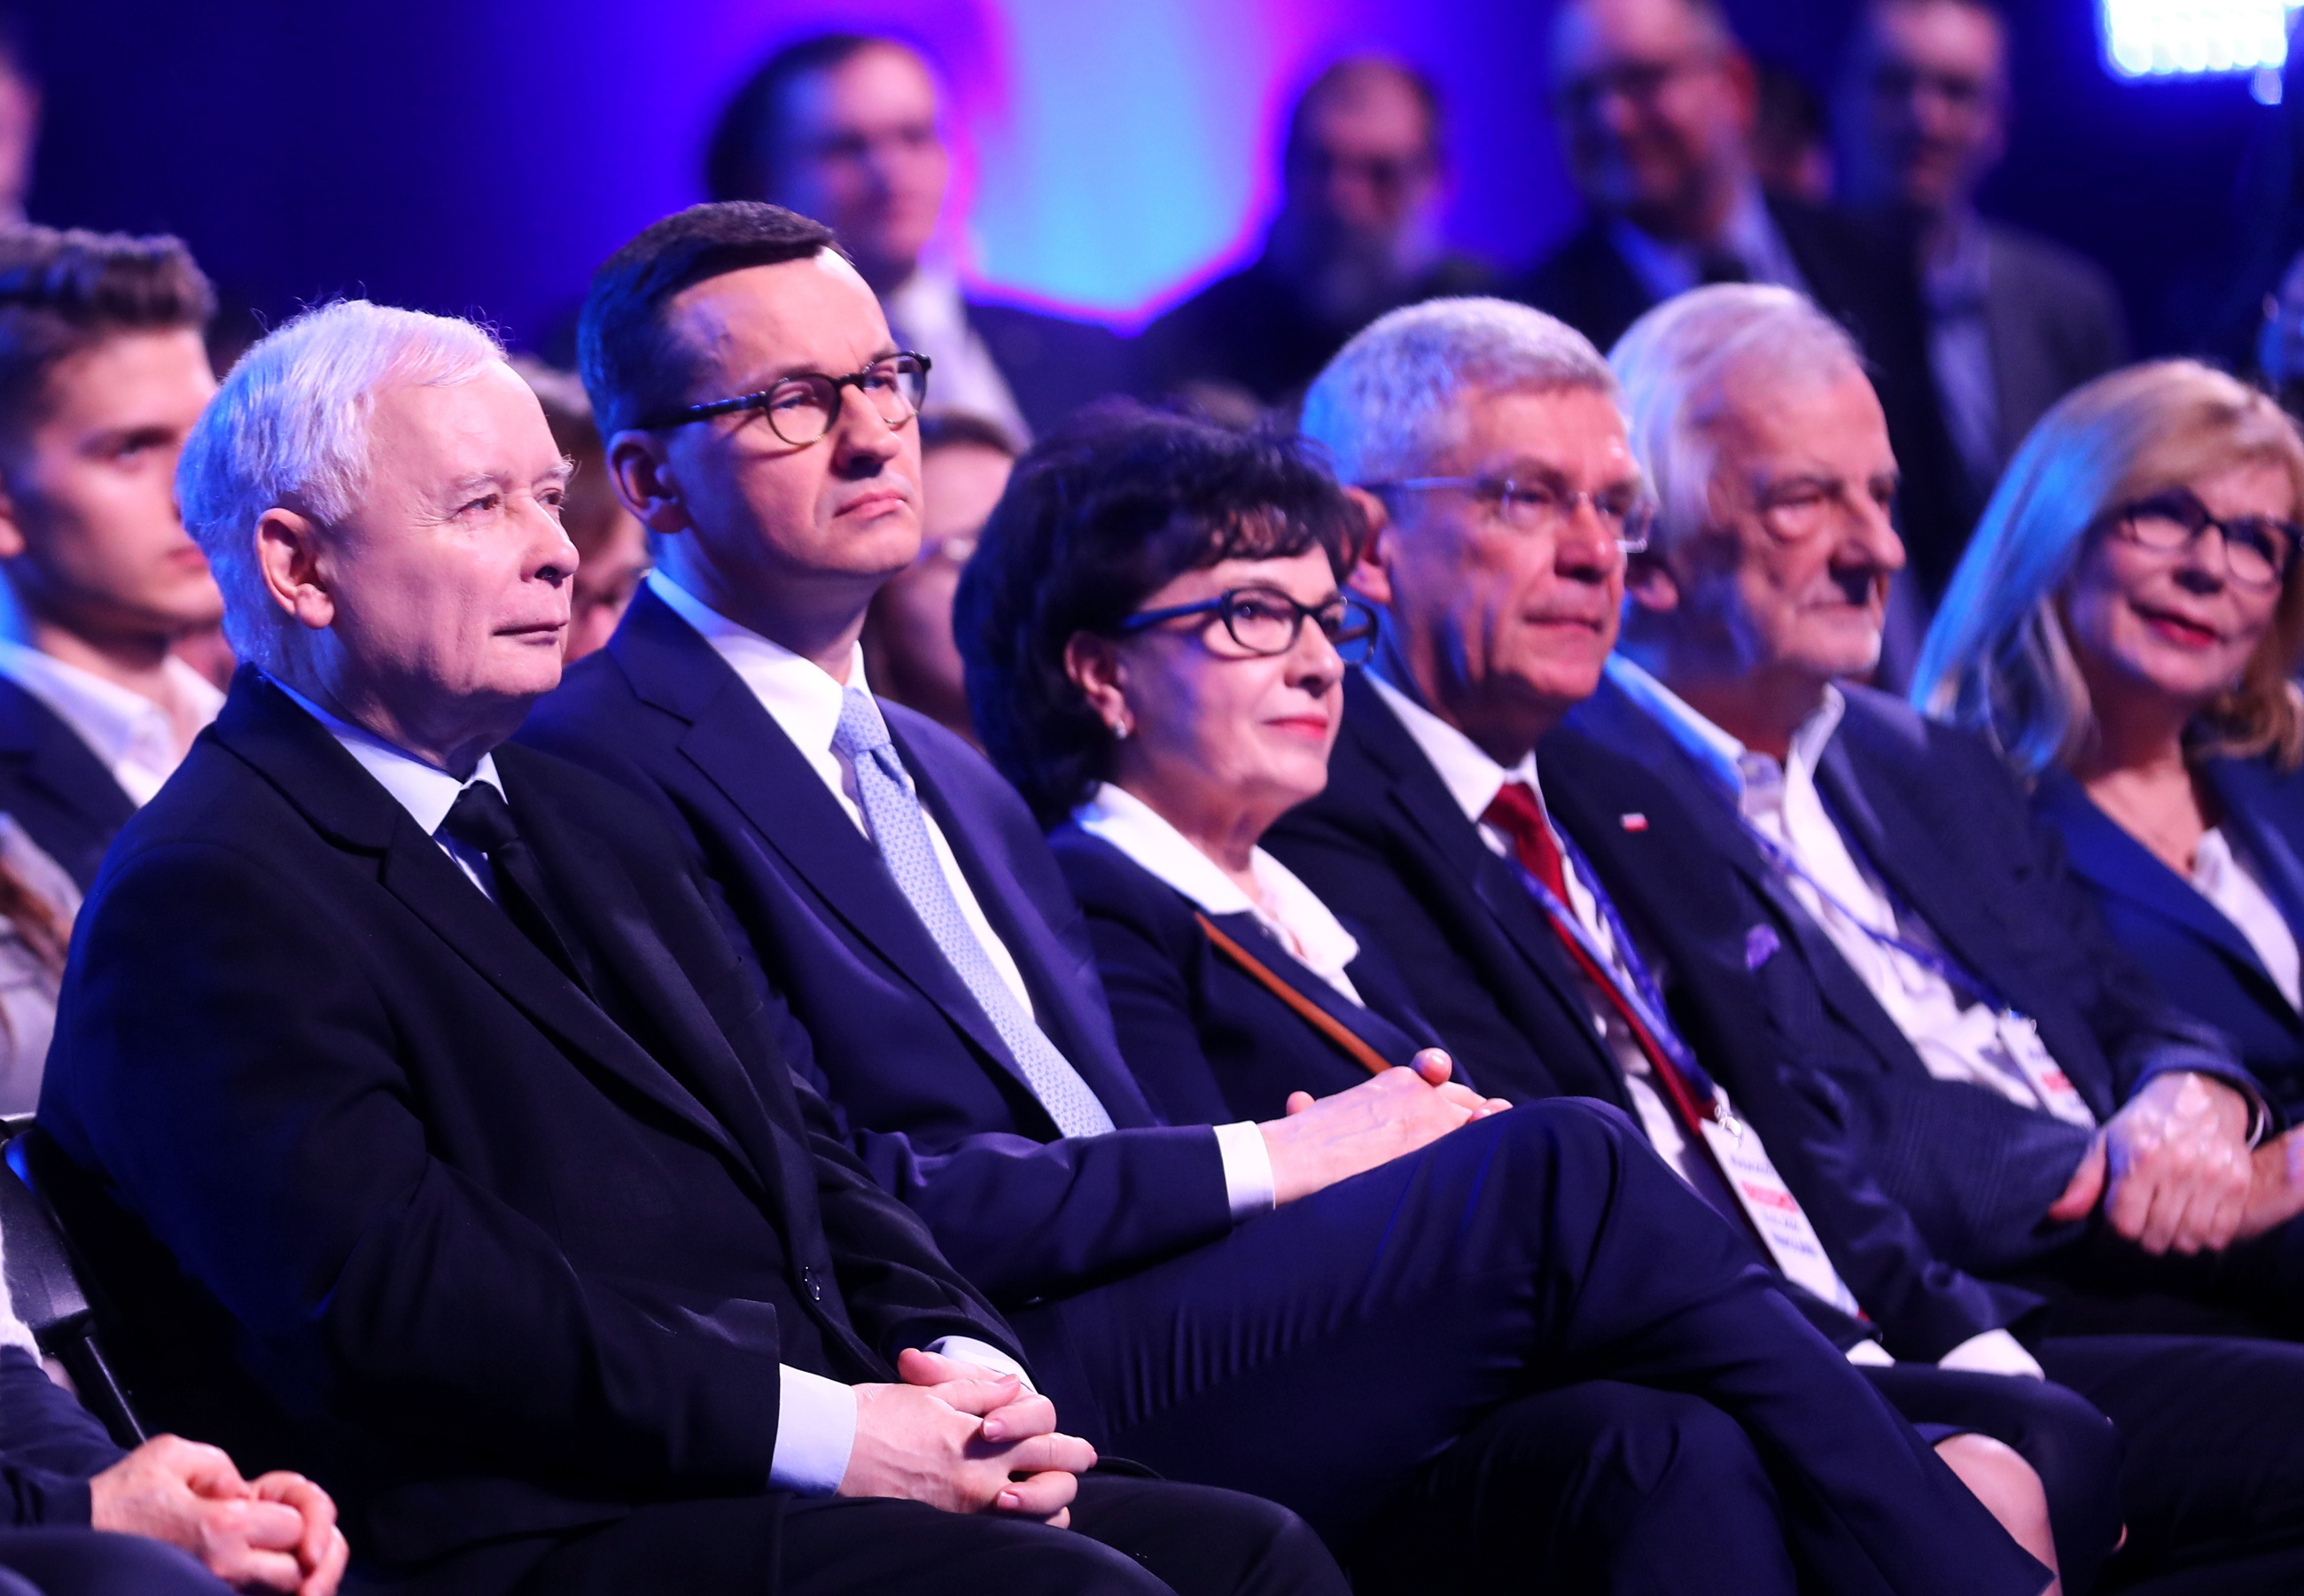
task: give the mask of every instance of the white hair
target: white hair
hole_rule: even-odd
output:
[[[1385,314],[1354,336],[1314,380],[1304,400],[1300,426],[1303,436],[1325,448],[1340,482],[1365,486],[1427,474],[1428,464],[1455,440],[1461,400],[1470,394],[1592,390],[1616,398],[1617,380],[1591,342],[1567,325],[1528,306],[1493,298],[1452,298],[1429,301]]]
[[[1803,295],[1782,286],[1722,284],[1697,289],[1665,301],[1639,318],[1614,345],[1608,359],[1621,384],[1631,447],[1658,499],[1658,515],[1653,536],[1661,544],[1705,529],[1712,521],[1710,492],[1718,454],[1713,429],[1720,418],[1731,380],[1741,378],[1779,386],[1828,383],[1865,369],[1862,354],[1851,335]]]
[[[207,556],[224,596],[225,637],[239,658],[271,670],[281,666],[289,621],[266,589],[256,558],[256,524],[272,508],[292,509],[327,527],[346,518],[365,488],[371,463],[368,431],[376,393],[391,383],[449,386],[471,379],[506,353],[490,333],[469,321],[354,300],[335,301],[297,315],[252,346],[235,365],[191,431],[179,463],[175,485],[186,526]]]

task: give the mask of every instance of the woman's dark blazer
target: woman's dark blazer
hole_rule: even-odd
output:
[[[1126,1061],[1157,1111],[1171,1124],[1214,1124],[1280,1117],[1292,1091],[1326,1096],[1369,1079],[1368,1068],[1216,948],[1197,921],[1197,904],[1106,842],[1066,821],[1049,836],[1060,866],[1086,914],[1091,941]],[[1439,1045],[1436,1034],[1416,1013],[1398,972],[1366,938],[1347,974],[1369,1006],[1357,1006],[1300,964],[1249,913],[1210,917],[1230,937],[1393,1065],[1406,1065],[1419,1048]]]
[[[2094,803],[2078,781],[2059,768],[2042,776],[2034,795],[2035,814],[2061,836],[2073,871],[2092,888],[2112,935],[2150,972],[2169,1000],[2232,1036],[2248,1066],[2292,1125],[2304,1114],[2304,1019],[2287,1003],[2242,933],[2202,895]],[[2230,840],[2244,853],[2299,941],[2304,941],[2304,773],[2281,773],[2267,758],[2209,760],[2201,769]]]

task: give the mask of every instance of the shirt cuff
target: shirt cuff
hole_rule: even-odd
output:
[[[1236,1223],[1254,1215],[1273,1210],[1275,1205],[1275,1182],[1268,1149],[1257,1125],[1250,1121],[1213,1127],[1222,1164],[1231,1216]]]
[[[1937,1367],[1952,1371],[2046,1379],[2042,1366],[2006,1329],[1995,1329],[1969,1338],[1942,1356],[1937,1362]]]
[[[1014,1375],[1027,1390],[1038,1394],[1029,1372],[1014,1359],[996,1346],[970,1337],[954,1335],[941,1337],[928,1344],[925,1350],[961,1362],[973,1364],[997,1373]]]
[[[778,1426],[771,1461],[770,1485],[801,1495],[822,1497],[835,1494],[847,1469],[854,1442],[858,1407],[852,1388],[841,1382],[787,1365],[781,1365]]]
[[[1865,1339],[1845,1349],[1844,1355],[1849,1363],[1861,1366],[1882,1367],[1894,1366],[1897,1361],[1877,1340]]]

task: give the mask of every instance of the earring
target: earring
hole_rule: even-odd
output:
[[[1115,741],[1126,741],[1131,734],[1132,724],[1124,720],[1112,725],[1111,729]]]

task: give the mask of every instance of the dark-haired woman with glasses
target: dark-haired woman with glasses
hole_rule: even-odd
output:
[[[1393,1066],[1418,1065],[1436,1081],[1448,1066],[1395,970],[1258,843],[1281,814],[1322,790],[1342,709],[1342,673],[1373,641],[1374,615],[1338,585],[1359,522],[1347,499],[1295,444],[1138,411],[1114,414],[1037,453],[1012,483],[962,582],[958,629],[977,725],[995,760],[1051,827],[1054,849],[1084,911],[1125,1057],[1158,1108],[1174,1124],[1277,1117],[1297,1093],[1328,1096]]]
[[[2209,368],[2181,360],[2125,369],[2080,388],[2042,419],[2012,463],[1956,574],[1924,650],[1913,695],[1923,709],[1987,732],[2034,790],[2036,813],[2062,835],[2073,870],[2094,889],[2108,925],[2176,1001],[2233,1036],[2251,1069],[2291,1116],[2304,1110],[2304,1006],[2300,1006],[2300,943],[2304,938],[2304,718],[2293,677],[2304,649],[2304,584],[2296,575],[2304,509],[2304,449],[2291,420],[2266,396]]]

